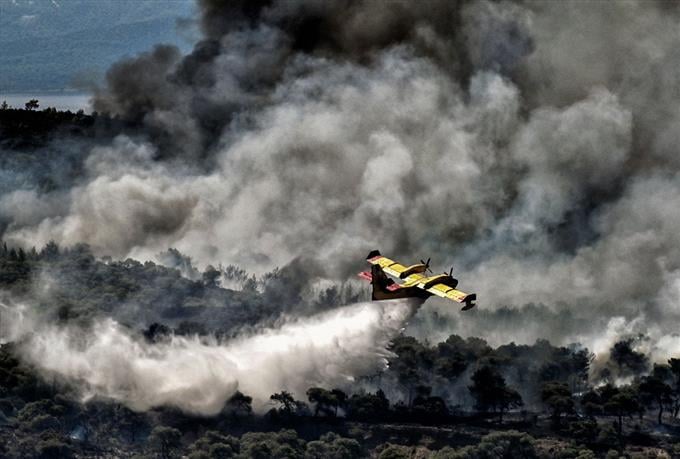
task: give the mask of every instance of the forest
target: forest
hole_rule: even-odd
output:
[[[680,227],[679,96],[680,3],[652,1],[598,2],[396,0],[389,3],[360,0],[206,0],[162,2],[0,0],[3,51],[0,87],[32,92],[18,108],[0,99],[0,458],[479,459],[680,458]],[[432,271],[455,273],[462,290],[477,293],[478,307],[462,313],[440,298],[370,301],[371,291],[354,276],[374,248],[408,264],[433,257]],[[63,88],[70,81],[89,95],[88,106],[73,113],[46,106],[37,88]]]
[[[0,431],[2,456],[13,458],[113,457],[268,458],[507,458],[674,457],[680,455],[680,356],[668,356],[667,362],[653,362],[637,348],[644,336],[626,338],[613,344],[606,362],[595,367],[593,353],[576,343],[563,348],[541,339],[530,345],[507,344],[492,348],[482,337],[451,336],[435,344],[402,334],[391,341],[388,369],[341,387],[309,387],[302,398],[283,390],[271,394],[266,412],[255,412],[250,395],[236,390],[216,417],[195,416],[169,406],[138,412],[117,401],[99,397],[84,400],[79,384],[42,373],[21,358],[21,342],[4,342],[0,348]],[[350,283],[312,289],[310,268],[296,262],[258,277],[236,266],[209,266],[201,272],[193,266],[191,258],[172,248],[156,256],[162,263],[94,256],[86,243],[63,248],[53,242],[30,250],[5,243],[0,247],[0,287],[3,303],[28,303],[53,323],[87,327],[99,319],[112,317],[142,341],[155,344],[176,336],[213,336],[224,340],[250,328],[276,323],[285,315],[310,314],[366,299],[369,293]],[[93,139],[110,139],[121,132],[134,132],[134,128],[107,116],[39,109],[39,101],[28,101],[23,110],[0,105],[0,142],[3,165],[29,170],[31,179],[41,188],[56,189],[54,170],[64,166],[63,152],[54,139],[69,138],[71,180],[80,175],[81,151],[90,147]]]
[[[390,343],[389,369],[341,387],[309,387],[302,398],[283,390],[271,394],[266,412],[254,412],[250,395],[236,390],[216,416],[195,416],[168,406],[137,412],[116,401],[98,397],[84,400],[76,383],[39,372],[21,359],[21,342],[5,342],[0,349],[0,432],[4,457],[66,457],[315,458],[376,457],[380,458],[615,457],[672,457],[680,453],[680,359],[670,355],[667,362],[651,362],[645,354],[637,351],[634,338],[615,343],[605,364],[595,369],[593,353],[576,344],[564,348],[540,339],[532,345],[507,344],[492,348],[483,338],[452,336],[440,343],[423,342],[402,333]],[[85,244],[63,248],[54,243],[28,251],[5,244],[0,248],[0,284],[5,302],[29,302],[56,323],[77,323],[84,327],[101,316],[115,317],[141,340],[156,344],[176,335],[212,335],[227,338],[245,325],[273,322],[286,311],[269,306],[272,298],[288,298],[288,304],[310,311],[362,297],[365,292],[333,288],[311,294],[289,288],[284,269],[256,278],[233,266],[195,270],[189,258],[172,249],[158,257],[174,267],[132,260],[96,259]],[[221,283],[236,280],[237,289],[224,288]],[[50,279],[49,293],[36,287]]]
[[[665,3],[594,3],[591,10],[572,8],[565,2],[431,2],[432,9],[406,2],[384,14],[370,2],[358,2],[347,12],[339,2],[290,9],[287,2],[198,1],[200,38],[190,53],[164,44],[114,64],[93,96],[93,113],[59,111],[32,98],[22,107],[0,105],[0,458],[320,458],[439,459],[680,457],[680,355],[650,353],[651,340],[672,335],[677,299],[677,209],[664,206],[677,201],[677,83],[667,76],[677,70],[677,11]],[[490,319],[487,330],[504,321],[507,328],[538,327],[551,340],[500,341],[460,328],[432,338],[422,331],[439,324],[421,323],[418,337],[397,329],[379,355],[387,365],[356,377],[289,390],[286,377],[264,397],[235,384],[213,414],[189,410],[175,398],[147,401],[138,379],[124,377],[181,345],[209,351],[291,322],[369,302],[368,289],[352,282],[319,283],[318,266],[296,256],[332,247],[325,255],[345,256],[374,236],[401,254],[428,250],[456,255],[456,269],[522,286],[519,294],[462,314],[461,322]],[[644,330],[660,329],[655,339],[637,331],[621,332],[603,353],[564,339],[582,326],[598,327],[619,311],[629,320],[646,311]],[[211,253],[216,260],[255,257],[261,246],[278,247],[288,263],[257,276],[241,266],[201,263],[182,252]],[[52,345],[86,351],[96,336],[105,343],[79,365],[52,353],[47,368],[35,351],[46,353]],[[88,371],[110,356],[102,348],[118,346],[122,339],[129,350],[141,350],[142,360],[122,353],[94,383]],[[294,358],[333,368],[348,349],[340,345],[332,363],[303,351]],[[190,371],[160,366],[154,376],[157,385]],[[220,382],[219,355],[212,354],[209,383]],[[550,306],[592,311],[575,320]],[[128,255],[139,248],[154,247],[153,261]],[[239,221],[244,208],[235,201],[268,218]],[[395,216],[414,226],[412,231],[393,231]],[[347,278],[348,265],[340,265],[327,279]],[[183,399],[205,397],[206,384]],[[555,24],[577,24],[561,33]],[[293,368],[294,359],[273,363]],[[288,377],[297,369],[279,368]]]

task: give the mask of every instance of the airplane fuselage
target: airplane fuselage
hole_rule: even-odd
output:
[[[360,272],[358,276],[372,283],[372,300],[383,300],[403,298],[419,298],[426,299],[434,295],[452,300],[464,304],[463,311],[472,308],[476,299],[476,294],[468,294],[455,289],[459,281],[447,273],[429,276],[425,274],[429,266],[429,261],[409,266],[405,266],[381,255],[379,251],[375,250],[368,254],[367,260],[371,265],[371,271]],[[404,281],[401,283],[395,282],[389,275]]]

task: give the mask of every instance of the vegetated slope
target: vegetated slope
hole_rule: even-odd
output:
[[[224,457],[409,457],[416,452],[424,457],[487,457],[486,452],[500,448],[513,457],[553,457],[556,451],[565,451],[561,457],[602,457],[609,449],[628,444],[628,451],[652,451],[656,446],[672,452],[678,411],[662,414],[668,437],[657,437],[653,418],[644,412],[658,409],[656,395],[664,393],[663,406],[671,407],[680,400],[678,362],[655,366],[648,377],[649,363],[627,343],[618,343],[607,367],[607,379],[631,371],[630,361],[640,362],[633,384],[621,388],[605,385],[593,390],[587,379],[592,357],[585,348],[552,346],[546,341],[521,346],[510,344],[492,348],[482,338],[463,338],[453,335],[443,342],[431,345],[403,335],[393,340],[388,370],[373,377],[359,379],[344,389],[309,387],[306,400],[298,400],[284,391],[272,395],[272,409],[265,415],[253,413],[249,394],[235,393],[216,417],[199,418],[165,407],[138,414],[110,400],[91,400],[81,404],[83,394],[70,382],[40,374],[17,358],[21,343],[5,343],[0,349],[0,436],[6,440],[2,454],[10,457],[112,454],[123,457],[142,452],[168,457],[182,453],[211,458],[218,449]],[[233,330],[290,312],[292,302],[304,311],[314,308],[313,302],[287,279],[285,269],[255,279],[235,267],[208,268],[202,273],[191,266],[190,260],[173,250],[160,256],[186,273],[147,261],[96,259],[84,244],[62,249],[52,242],[36,251],[0,246],[0,286],[9,301],[31,301],[44,314],[65,325],[85,324],[97,318],[113,317],[129,326],[144,341],[164,340],[168,333],[188,334],[214,332],[227,335]],[[239,291],[219,287],[220,278],[235,281]],[[338,302],[340,295],[326,291],[318,297]],[[537,415],[544,409],[551,417]]]
[[[3,251],[4,256],[0,256],[0,288],[12,293],[14,297],[39,303],[45,313],[54,314],[62,320],[85,320],[102,316],[112,317],[138,330],[156,322],[186,330],[199,331],[226,331],[238,326],[252,324],[268,315],[260,295],[255,292],[239,292],[222,288],[202,280],[191,280],[181,276],[179,271],[149,262],[143,263],[131,259],[123,261],[105,261],[95,259],[87,247],[82,245],[61,251],[55,244],[50,244],[39,252],[8,249]],[[206,329],[196,324],[207,324]]]

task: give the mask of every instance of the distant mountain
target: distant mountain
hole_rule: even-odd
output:
[[[75,80],[100,78],[111,64],[122,57],[148,50],[156,43],[174,44],[185,50],[189,50],[194,33],[189,25],[178,29],[178,22],[188,23],[193,16],[195,7],[193,0],[0,0],[0,92],[32,92],[60,90],[72,87]]]

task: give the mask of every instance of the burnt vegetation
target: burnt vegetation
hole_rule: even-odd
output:
[[[680,359],[670,356],[668,363],[652,363],[634,347],[640,336],[614,343],[596,379],[592,353],[579,346],[557,347],[542,339],[531,345],[507,344],[494,348],[481,338],[452,336],[440,343],[423,342],[402,334],[389,345],[392,353],[387,371],[346,384],[343,388],[310,387],[302,398],[283,390],[272,395],[267,413],[254,413],[250,395],[236,391],[216,417],[196,417],[163,407],[139,414],[116,402],[103,399],[82,400],[76,388],[56,377],[48,378],[21,361],[16,342],[0,346],[0,431],[4,457],[75,457],[105,455],[128,457],[139,454],[151,457],[273,457],[402,458],[413,457],[595,457],[650,454],[660,448],[674,454],[680,404]],[[101,316],[117,317],[142,340],[155,341],[173,334],[213,334],[227,337],[238,327],[274,320],[280,312],[267,308],[272,295],[300,299],[310,292],[271,292],[272,288],[282,289],[281,269],[257,279],[236,267],[209,267],[201,274],[183,254],[173,249],[159,257],[178,268],[133,260],[116,261],[95,258],[85,244],[63,249],[53,243],[28,251],[3,244],[0,248],[0,287],[10,298],[36,302],[42,314],[58,322],[87,323]],[[305,311],[318,307],[319,297],[342,302],[342,288],[321,292],[305,306]],[[49,280],[49,293],[34,287]],[[233,289],[222,288],[222,281],[238,286]]]

